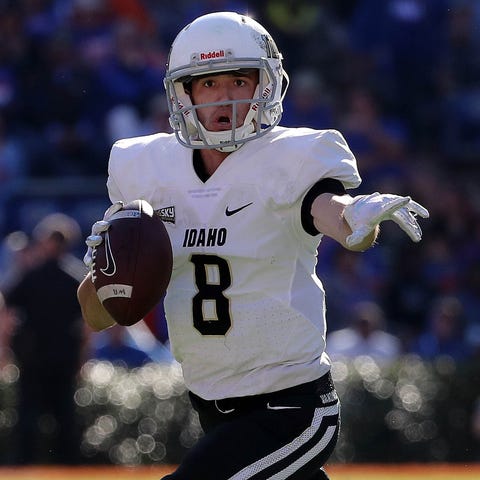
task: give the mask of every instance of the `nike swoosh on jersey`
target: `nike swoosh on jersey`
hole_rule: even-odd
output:
[[[116,272],[116,265],[111,248],[108,231],[107,231],[105,235],[105,245],[106,267],[99,269],[103,274],[107,276],[113,276]]]
[[[239,212],[245,208],[253,204],[253,202],[251,202],[249,203],[244,205],[236,209],[231,210],[230,211],[228,206],[226,207],[225,214],[226,216],[230,216],[235,214]]]
[[[214,402],[216,408],[220,413],[227,414],[234,412],[236,409],[234,408],[223,410],[218,406],[217,401],[216,399]]]
[[[270,402],[268,402],[267,405],[267,409],[272,410],[281,410],[296,409],[300,409],[303,407],[297,406],[286,406],[278,405],[280,406],[270,405]]]

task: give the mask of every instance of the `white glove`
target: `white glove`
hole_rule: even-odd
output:
[[[429,211],[421,205],[410,198],[391,194],[381,194],[377,192],[369,195],[361,195],[354,198],[351,204],[347,205],[344,210],[344,217],[353,232],[346,238],[346,242],[349,247],[355,246],[361,243],[375,228],[381,222],[387,220],[392,220],[399,225],[402,230],[415,242],[419,242],[422,237],[422,231],[415,217],[418,215],[423,218],[429,218]]]
[[[84,263],[93,274],[93,268],[95,264],[96,248],[102,243],[103,239],[100,233],[107,231],[110,226],[109,219],[112,215],[116,213],[122,209],[124,204],[119,201],[111,205],[105,212],[102,220],[95,222],[92,226],[91,234],[86,238],[85,242],[88,248],[83,260]]]

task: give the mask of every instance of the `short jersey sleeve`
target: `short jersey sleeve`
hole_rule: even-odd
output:
[[[309,137],[307,141],[310,145],[299,169],[297,181],[300,185],[304,185],[306,190],[317,181],[324,178],[336,179],[342,182],[346,190],[356,188],[362,182],[358,170],[356,160],[346,141],[341,133],[335,130],[325,130],[312,137]]]
[[[180,146],[173,135],[161,133],[153,135],[120,140],[115,143],[111,149],[108,168],[107,189],[111,202],[122,201],[126,203],[140,198],[152,201],[159,187],[159,181],[168,182],[167,178],[159,176],[159,171],[165,172],[164,166],[172,163],[171,158],[179,159],[185,157],[184,148]]]
[[[355,157],[341,133],[335,130],[315,130],[304,128],[297,129],[282,129],[272,143],[276,166],[275,170],[264,176],[265,180],[264,185],[265,193],[274,206],[281,208],[300,201],[311,187],[322,179],[332,179],[340,181],[345,189],[356,188],[361,182]]]

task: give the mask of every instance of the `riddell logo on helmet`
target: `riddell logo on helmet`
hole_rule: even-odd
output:
[[[261,99],[267,99],[270,95],[272,91],[268,86],[264,89],[264,90],[261,97],[263,98]],[[258,103],[254,103],[251,107],[253,111],[257,111],[259,106]]]
[[[204,52],[200,53],[200,60],[207,60],[216,58],[220,58],[225,57],[225,51],[223,50],[220,50],[216,51]]]

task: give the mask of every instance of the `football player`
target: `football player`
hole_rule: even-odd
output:
[[[108,217],[123,204],[141,197],[151,203],[166,224],[174,251],[174,270],[164,303],[173,353],[182,367],[186,386],[205,433],[175,472],[165,478],[170,480],[277,479],[328,479],[322,468],[334,449],[339,431],[340,406],[330,374],[330,361],[325,352],[326,323],[324,290],[315,273],[317,247],[325,234],[348,249],[362,251],[374,245],[381,221],[394,220],[415,243],[423,236],[415,216],[428,217],[428,210],[409,198],[392,194],[348,195],[361,181],[354,156],[339,131],[281,127],[282,102],[288,83],[280,52],[268,32],[257,21],[237,13],[225,12],[203,15],[181,30],[170,48],[165,84],[173,132],[117,141],[111,151],[107,186],[112,205],[103,220],[95,224],[87,241],[86,265],[92,265],[92,251],[102,240],[100,233],[109,227]],[[114,324],[98,300],[89,275],[77,292],[86,320],[96,331]]]

